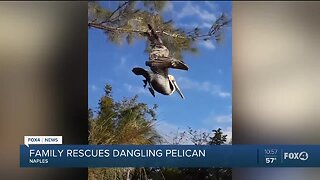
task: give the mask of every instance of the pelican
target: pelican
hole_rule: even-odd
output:
[[[150,24],[148,24],[149,31],[146,34],[150,43],[152,49],[149,56],[149,61],[146,61],[145,65],[150,67],[151,71],[146,70],[142,68],[138,67],[133,68],[132,71],[135,75],[141,75],[145,78],[144,83],[145,88],[149,83],[149,90],[151,94],[155,97],[155,91],[164,95],[170,95],[177,91],[184,100],[184,96],[176,82],[175,78],[171,75],[168,74],[169,68],[179,69],[184,70],[188,70],[188,66],[181,61],[169,56],[169,51],[162,41],[156,33],[152,28]]]
[[[149,59],[152,60],[157,59],[159,57],[168,57],[169,55],[169,51],[166,46],[165,47],[162,41],[155,31],[153,29],[149,23],[148,25],[149,31],[146,32],[146,35],[149,41],[150,41],[150,45],[152,49],[149,55]]]
[[[177,91],[181,97],[182,98],[184,99],[184,96],[179,87],[174,77],[175,76],[169,75],[167,74],[168,70],[168,68],[164,68],[162,72],[160,73],[159,71],[156,73],[152,71],[148,71],[144,69],[139,67],[132,68],[132,72],[136,75],[142,75],[145,79],[144,81],[143,79],[144,85],[145,88],[147,84],[149,84],[149,88],[148,88],[151,94],[155,97],[155,91],[164,95],[170,95]]]

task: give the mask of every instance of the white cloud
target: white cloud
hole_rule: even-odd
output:
[[[213,24],[214,23],[205,22],[199,27],[210,28],[211,28]]]
[[[174,13],[177,16],[175,17],[178,21],[176,22],[176,26],[188,29],[193,29],[197,27],[204,31],[204,32],[201,33],[207,33],[206,31],[211,27],[213,23],[217,18],[216,13],[217,15],[217,9],[218,9],[215,3],[213,2],[205,2],[203,7],[200,6],[192,2],[184,2],[185,5],[183,6],[181,10],[175,10]],[[215,49],[215,45],[214,45],[213,41],[198,41],[199,45],[205,48],[210,49]],[[171,8],[172,3],[170,2],[169,8]],[[181,19],[188,19],[188,21],[185,21]],[[195,20],[191,21],[190,22],[190,18]]]
[[[180,145],[194,145],[194,144],[191,139],[190,136],[184,135],[183,137],[182,133],[188,131],[188,127],[179,128],[178,126],[171,123],[167,121],[158,121],[155,125],[157,131],[165,141],[164,144],[176,144],[178,143]],[[206,132],[210,133],[212,131],[205,129],[194,129],[192,130],[197,130],[197,132]]]
[[[226,92],[220,92],[217,94],[221,97],[230,97],[232,95],[230,93]]]
[[[220,115],[215,117],[214,120],[219,123],[232,122],[232,114],[227,114],[229,115]]]
[[[155,127],[157,131],[164,140],[165,142],[169,144],[173,144],[174,143],[174,139],[180,132],[178,127],[177,126],[166,121],[157,121],[155,125]]]
[[[231,113],[221,114],[217,114],[216,112],[212,111],[202,122],[206,125],[220,124],[224,124],[225,125],[231,123],[232,123],[232,113],[230,112]]]
[[[90,85],[91,92],[92,91],[94,92],[97,91],[97,89],[98,89],[96,85]]]
[[[121,72],[122,76],[125,69],[126,71],[124,72],[129,72],[126,70],[130,67],[129,66],[127,62],[127,58],[126,56],[122,56],[114,60],[118,61],[117,62],[117,65],[112,69],[116,72],[114,73],[120,74]]]
[[[213,1],[205,1],[206,6],[208,6],[212,11],[216,11],[218,7],[217,6]]]
[[[146,89],[141,86],[142,87],[138,86],[134,86],[129,84],[124,84],[124,87],[128,92],[138,94],[147,94],[149,93]]]
[[[120,60],[120,65],[123,66],[125,65],[127,61],[126,57],[121,57]]]
[[[204,22],[201,24],[195,22],[189,23],[185,23],[177,22],[176,25],[180,27],[191,29],[198,27],[199,28],[209,28],[213,25],[212,24],[208,22]]]
[[[227,135],[227,143],[231,143],[230,142],[232,138],[232,127],[228,127],[223,129],[222,128],[222,132]]]
[[[132,57],[131,54],[128,54],[120,56],[116,59],[115,59],[117,63],[114,67],[113,70],[115,74],[115,75],[122,76],[131,76],[132,74],[131,70],[132,68],[132,67],[130,59]]]
[[[192,23],[178,23],[180,22],[176,23],[177,26],[185,28],[191,28],[189,29],[193,28],[195,28],[199,25],[198,24],[194,22]]]
[[[179,144],[186,145],[193,145],[193,144],[189,136],[183,136],[186,137],[181,140],[174,139],[177,137],[181,137],[181,133],[189,130],[188,129],[187,127],[179,128],[178,126],[167,121],[157,121],[155,125],[155,127],[158,133],[161,135],[165,142],[164,144],[172,144],[177,143],[178,140],[179,142]],[[223,133],[226,135],[227,135],[227,143],[230,142],[230,141],[232,137],[232,127],[228,127],[230,126],[223,128],[221,128]],[[201,128],[203,129],[193,129],[200,133],[205,132],[210,133],[210,135],[212,138],[213,134],[212,130],[218,128],[207,129]]]
[[[220,86],[213,84],[209,82],[200,82],[184,77],[177,77],[177,81],[178,81],[182,89],[190,89],[200,91],[207,92],[213,95],[216,95],[223,98],[229,97],[232,95],[228,92],[226,92],[222,90]]]
[[[202,20],[204,21],[208,21],[212,22],[216,20],[216,17],[213,12],[209,12],[206,10],[199,7],[201,6],[195,5],[191,2],[187,2],[185,6],[182,8],[181,12],[178,12],[177,14],[177,18],[180,19],[187,17],[194,16],[198,17]]]
[[[208,40],[206,41],[200,41],[199,44],[204,47],[208,49],[215,49],[215,45],[211,42],[213,41]]]
[[[164,9],[164,12],[174,12],[174,6],[172,2],[168,1],[166,1],[166,5]]]
[[[175,24],[178,26],[189,28],[193,28],[197,27],[202,28],[210,28],[215,20],[216,20],[216,16],[215,13],[217,9],[214,3],[212,2],[206,2],[206,4],[210,9],[213,12],[209,12],[206,10],[197,5],[195,5],[191,2],[184,3],[187,4],[182,8],[180,12],[174,8],[174,3],[167,1],[166,8],[165,6],[164,12],[170,12],[173,14],[175,14],[175,18],[181,19],[185,18],[189,16],[196,17],[198,17],[203,22],[196,21],[192,22],[191,24],[189,20],[188,23],[182,23],[178,21]]]

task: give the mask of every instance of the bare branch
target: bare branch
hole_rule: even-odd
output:
[[[130,2],[128,1],[125,2],[121,5],[115,10],[113,11],[109,17],[109,18],[104,21],[103,21],[99,24],[102,24],[108,22],[108,20],[110,20],[114,14],[120,10],[122,8]]]
[[[145,31],[137,29],[128,29],[119,27],[115,27],[101,24],[102,23],[90,22],[89,21],[88,26],[91,27],[107,31],[114,31],[130,33],[145,33],[148,31]],[[156,33],[162,33],[162,34],[176,38],[183,38],[187,39],[187,37],[185,37],[179,34],[175,33],[171,33],[163,31],[156,31]]]
[[[90,22],[89,21],[88,26],[91,27],[107,31],[113,31],[126,32],[130,32],[143,33],[146,32],[141,30],[135,29],[129,29],[117,27],[110,26],[106,25],[102,25],[101,23]]]
[[[119,10],[127,4],[128,4],[128,0],[127,2],[125,2],[121,5],[114,11],[112,13],[109,18],[110,18]]]
[[[207,33],[203,34],[199,34],[199,29],[197,28],[194,30],[189,32],[185,35],[177,33],[162,31],[156,31],[156,33],[159,33],[170,37],[177,38],[185,39],[200,40],[207,40],[211,38],[217,38],[222,29],[226,26],[232,21],[228,19],[227,19],[225,15],[223,13],[213,24]],[[88,22],[88,26],[106,31],[115,31],[129,33],[139,33],[143,34],[147,32],[147,27],[146,30],[136,29],[130,29],[118,27],[116,27],[104,24],[105,22],[98,23],[94,21],[90,21],[92,22]],[[127,2],[118,7],[119,8],[114,11],[113,14],[124,6],[125,6]]]

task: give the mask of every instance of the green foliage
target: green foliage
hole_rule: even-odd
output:
[[[232,179],[232,170],[229,168],[225,168],[213,167],[211,168],[162,168],[158,170],[162,172],[163,176],[167,179],[180,179],[201,180],[216,180],[220,179],[227,180]],[[227,135],[223,134],[221,128],[211,131],[214,133],[203,132],[195,130],[194,131],[190,126],[188,130],[181,133],[176,137],[174,139],[175,144],[178,144],[187,142],[191,142],[195,145],[222,145],[226,144],[227,140]]]
[[[91,20],[97,19],[95,20],[98,21],[102,21],[109,18],[110,17],[112,12],[107,9],[103,8],[100,4],[93,1],[89,1],[91,2],[88,2],[88,19]]]
[[[108,83],[105,87],[105,93],[100,99],[97,113],[95,117],[94,117],[92,109],[88,110],[89,131],[89,135],[88,139],[90,144],[135,144],[139,145],[148,144],[156,144],[161,143],[161,138],[154,128],[154,123],[156,120],[156,105],[150,108],[146,104],[138,102],[138,96],[131,98],[125,98],[121,101],[117,102],[112,98],[112,88]],[[134,168],[89,168],[89,179],[125,179],[129,171],[129,175],[135,172]]]
[[[120,101],[115,101],[112,96],[112,87],[107,84],[104,89],[105,93],[100,99],[96,114],[95,116],[92,109],[88,109],[89,135],[88,139],[90,144],[135,144],[139,145],[150,144],[160,144],[163,142],[161,138],[154,128],[154,122],[157,120],[156,115],[157,104],[150,108],[146,103],[138,102],[138,95],[131,98],[125,98]],[[181,179],[200,180],[207,179],[211,180],[220,179],[231,179],[231,169],[219,168],[89,168],[89,180],[102,179],[118,179],[120,180],[129,178],[134,179]],[[187,141],[197,145],[203,145],[207,144],[212,145],[222,145],[226,143],[227,139],[227,135],[224,135],[221,129],[213,130],[212,133],[198,131],[190,128],[175,138],[175,143],[180,144]]]
[[[180,133],[176,136],[173,139],[173,143],[176,144],[190,143],[191,142],[195,145],[222,145],[227,143],[227,135],[223,134],[222,129],[220,128],[217,129],[212,131],[213,133],[204,132],[192,129],[190,126],[186,131]]]
[[[91,180],[122,180],[126,179],[126,175],[129,169],[127,168],[89,168],[88,171],[88,179]]]
[[[96,117],[93,117],[92,109],[89,109],[89,143],[92,144],[153,144],[161,142],[161,138],[157,133],[154,128],[154,123],[156,120],[156,106],[149,108],[146,104],[138,102],[138,96],[129,99],[125,98],[119,102],[115,102],[112,96],[112,87],[108,83],[105,87],[105,94],[101,97]]]
[[[221,145],[226,143],[227,139],[227,135],[223,135],[223,131],[222,133],[221,128],[216,129],[218,130],[213,130],[214,134],[214,136],[209,138],[211,139],[210,140],[208,144],[211,145]]]
[[[105,8],[101,6],[101,2],[89,2],[88,9],[88,27],[100,29],[104,31],[109,41],[119,45],[125,42],[132,44],[137,39],[145,39],[145,33],[148,29],[147,24],[150,24],[158,34],[163,41],[164,45],[170,50],[171,56],[183,60],[183,52],[197,53],[198,51],[194,42],[197,40],[205,41],[210,40],[216,41],[217,43],[222,42],[223,35],[222,30],[230,24],[231,20],[223,13],[215,22],[212,22],[212,26],[207,33],[201,34],[201,30],[197,27],[192,30],[187,32],[176,27],[172,19],[166,20],[164,19],[162,14],[167,5],[167,1],[145,1],[141,2],[135,1],[128,1],[119,4],[118,8],[111,10]],[[149,42],[147,41],[145,52],[150,52]]]

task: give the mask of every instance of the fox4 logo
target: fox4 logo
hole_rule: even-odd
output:
[[[304,161],[308,159],[308,153],[303,151],[304,152],[285,152],[284,155],[284,159],[296,160],[300,160]]]

